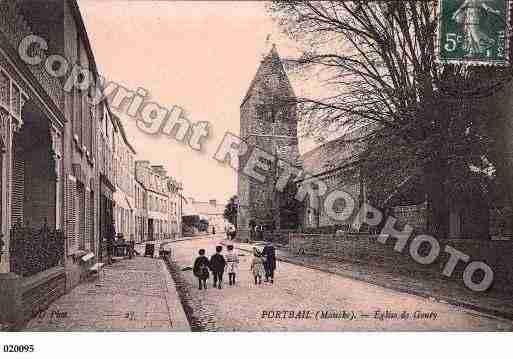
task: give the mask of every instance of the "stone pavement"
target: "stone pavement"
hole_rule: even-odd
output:
[[[79,285],[53,303],[47,310],[31,320],[24,330],[29,331],[189,331],[190,327],[182,307],[172,279],[163,260],[137,256],[130,260],[125,259],[106,267],[101,281],[97,278]]]
[[[473,292],[465,288],[459,287],[441,276],[437,278],[424,277],[420,280],[404,274],[398,269],[392,273],[387,269],[377,266],[371,267],[365,263],[349,262],[315,256],[298,255],[290,252],[287,248],[277,246],[277,258],[282,261],[320,270],[377,285],[394,290],[417,295],[444,303],[455,305],[497,316],[513,319],[513,303],[510,298],[505,298],[493,296],[488,293]],[[254,246],[262,248],[264,244],[260,243],[251,244],[235,242],[235,246],[241,250],[250,253]],[[227,244],[231,241],[222,241]]]
[[[220,290],[212,287],[212,276],[210,277],[208,290],[199,290],[197,281],[190,269],[199,249],[205,248],[209,256],[213,254],[217,244],[223,241],[222,237],[206,239],[197,239],[170,244],[170,266],[192,328],[199,331],[357,331],[361,330],[380,331],[511,331],[513,327],[512,321],[421,297],[385,288],[331,273],[285,262],[278,262],[275,284],[266,283],[255,285],[250,271],[251,255],[239,250],[240,265],[236,286],[228,286],[225,279],[224,288]],[[399,318],[403,312],[408,314],[408,318]],[[419,318],[418,313],[422,313],[427,317]]]

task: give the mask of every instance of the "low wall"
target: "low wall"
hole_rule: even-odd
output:
[[[287,230],[281,230],[279,231],[264,231],[262,236],[261,241],[268,241],[273,243],[277,243],[285,245],[288,245],[290,233],[296,233],[295,231]],[[240,230],[242,231],[237,231],[236,240],[247,243],[249,242],[260,241],[255,234],[251,234],[250,230]]]
[[[446,244],[470,256],[470,261],[482,261],[488,264],[494,272],[494,282],[489,290],[513,295],[513,241],[469,240],[447,239],[439,240],[441,250],[438,258],[431,264],[425,265],[417,263],[409,254],[409,241],[402,253],[396,252],[393,248],[397,240],[391,238],[384,244],[377,241],[378,235],[348,234],[339,235],[315,234],[291,234],[289,240],[289,250],[295,254],[318,255],[350,262],[357,262],[385,268],[392,273],[398,273],[418,278],[428,278],[452,282],[463,287],[462,274],[466,264],[459,262],[450,278],[443,276],[442,272],[450,256],[444,249]],[[428,248],[421,248],[419,253],[423,255]]]
[[[0,323],[5,324],[9,327],[18,327],[24,322],[28,320],[38,313],[48,308],[53,301],[65,293],[66,285],[66,275],[63,267],[55,267],[29,277],[22,277],[13,273],[0,274]]]

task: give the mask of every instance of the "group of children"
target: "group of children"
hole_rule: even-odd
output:
[[[223,275],[226,269],[228,274],[230,287],[235,284],[239,260],[237,255],[234,251],[234,245],[227,245],[227,253],[225,257],[221,254],[223,247],[219,245],[216,248],[216,253],[211,256],[210,261],[205,255],[205,249],[199,249],[199,255],[194,262],[193,269],[193,274],[198,278],[199,286],[199,290],[207,289],[207,282],[211,270],[213,277],[213,286],[222,289]],[[276,267],[275,251],[273,246],[267,244],[261,252],[256,248],[253,248],[253,258],[250,269],[254,277],[255,285],[262,283],[262,278],[265,274],[265,281],[274,282],[274,271]]]
[[[222,290],[222,284],[223,276],[226,266],[229,278],[229,285],[235,285],[236,275],[239,261],[238,257],[233,250],[234,249],[233,245],[227,245],[227,251],[226,258],[221,254],[223,247],[221,246],[216,246],[216,253],[210,257],[210,261],[205,255],[205,249],[199,249],[199,255],[196,259],[193,266],[193,273],[198,278],[199,284],[199,289],[207,289],[207,281],[210,271],[212,272],[214,286]]]

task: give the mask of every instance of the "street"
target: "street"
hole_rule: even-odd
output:
[[[215,251],[215,246],[223,240],[223,236],[209,236],[211,237],[177,242],[169,245],[172,251],[174,279],[186,305],[192,328],[196,330],[249,331],[357,331],[361,330],[382,331],[479,331],[512,330],[513,323],[508,320],[494,317],[473,311],[411,295],[398,292],[363,282],[283,262],[278,262],[274,284],[266,283],[256,286],[250,273],[251,253],[238,251],[240,261],[237,283],[234,287],[228,286],[226,272],[223,290],[212,287],[212,276],[210,276],[208,290],[198,291],[197,282],[190,269],[199,249],[204,247],[209,258]],[[239,245],[235,242],[236,250]],[[222,253],[226,253],[225,246]]]

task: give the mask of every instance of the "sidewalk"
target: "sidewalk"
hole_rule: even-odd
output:
[[[300,256],[289,252],[287,248],[276,246],[276,255],[278,260],[334,274],[369,283],[394,290],[424,297],[441,302],[463,307],[491,315],[513,319],[513,303],[510,298],[501,298],[489,293],[477,293],[461,288],[442,278],[425,278],[419,279],[396,272],[392,273],[383,267],[376,266],[372,267],[364,263],[348,262],[316,256]],[[245,243],[233,242],[224,240],[223,244],[233,244],[241,250],[247,252],[252,252],[253,247],[263,248],[264,243]]]
[[[28,331],[191,331],[173,281],[162,259],[147,258],[140,256],[131,259],[122,260],[106,267],[101,281],[97,278],[79,285],[53,303],[47,310],[31,320],[23,330]]]

